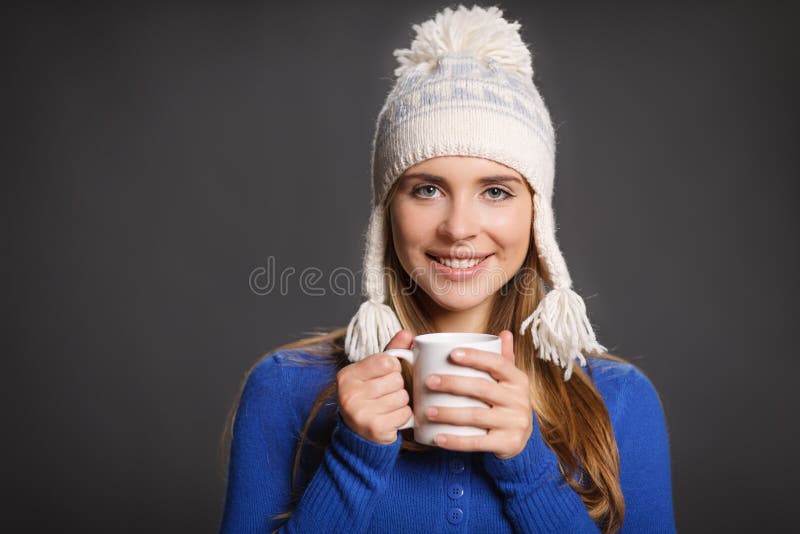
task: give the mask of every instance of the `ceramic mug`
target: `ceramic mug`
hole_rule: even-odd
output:
[[[489,405],[475,398],[430,390],[424,381],[432,374],[444,374],[483,378],[497,382],[489,373],[469,367],[452,363],[448,357],[455,348],[471,348],[502,354],[502,342],[499,336],[481,333],[447,332],[419,335],[414,338],[412,349],[385,349],[384,353],[407,360],[413,368],[413,397],[414,411],[409,420],[398,429],[414,428],[414,440],[420,444],[436,445],[434,439],[437,434],[442,433],[466,436],[487,434],[487,429],[470,426],[460,426],[442,423],[429,422],[424,414],[428,406],[463,407],[490,407]]]

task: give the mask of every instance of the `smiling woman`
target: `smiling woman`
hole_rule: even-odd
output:
[[[281,347],[261,359],[246,373],[241,394],[230,412],[231,443],[228,486],[222,526],[223,532],[440,532],[457,525],[469,532],[674,533],[669,446],[664,413],[656,389],[640,369],[609,353],[597,341],[583,300],[576,292],[556,239],[552,202],[556,141],[549,113],[533,82],[531,56],[519,33],[519,23],[505,21],[499,8],[461,7],[447,8],[419,26],[410,49],[395,50],[397,81],[378,117],[372,152],[373,195],[364,256],[364,291],[366,298],[347,326]],[[436,332],[468,332],[499,335],[503,354],[470,349],[459,359],[455,350],[448,355],[454,364],[488,372],[496,381],[452,375],[426,376],[425,387],[481,400],[487,407],[434,406],[425,415],[432,421],[487,429],[480,437],[439,433],[434,445],[416,443],[411,429],[402,429],[412,414],[414,388],[408,366],[384,351],[411,348],[414,336]]]
[[[443,156],[428,159],[414,165],[400,177],[398,186],[387,199],[394,248],[403,269],[428,296],[434,305],[427,308],[436,331],[467,332],[485,332],[490,311],[498,292],[521,268],[530,247],[532,212],[532,191],[519,173],[499,163],[479,157]]]

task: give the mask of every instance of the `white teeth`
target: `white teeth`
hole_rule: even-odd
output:
[[[469,268],[473,267],[479,263],[484,259],[482,258],[467,260],[455,260],[447,258],[437,258],[439,262],[449,267],[454,268]]]

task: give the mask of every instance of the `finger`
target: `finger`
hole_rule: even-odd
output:
[[[484,378],[478,377],[468,377],[456,375],[430,375],[425,381],[426,386],[432,390],[445,392],[475,398],[493,406],[506,406],[509,394],[505,388],[494,382]],[[439,377],[439,384],[433,381],[434,377]]]
[[[402,376],[399,372],[395,372],[369,380],[364,382],[364,398],[371,399],[377,399],[387,394],[400,390],[404,390],[404,380]]]
[[[394,371],[402,371],[402,367],[397,357],[388,355],[382,352],[372,354],[355,364],[351,364],[353,376],[360,380],[364,381],[385,375]],[[387,345],[385,350],[389,348],[409,348],[413,341],[413,334],[410,330],[402,329],[394,335]]]
[[[413,413],[409,406],[405,406],[380,416],[386,418],[394,427],[398,427],[406,423],[412,415]]]
[[[479,428],[492,429],[500,429],[513,427],[517,423],[522,422],[517,420],[517,416],[508,410],[499,410],[494,408],[478,407],[458,407],[430,406],[425,410],[425,415],[430,422],[451,424],[461,426],[474,426]]]
[[[515,382],[517,368],[505,357],[496,353],[472,348],[459,348],[453,350],[450,355],[450,359],[456,364],[470,367],[488,372],[494,378],[499,381]],[[456,355],[456,351],[462,351],[465,355],[460,358]]]
[[[348,365],[345,369],[350,369],[356,379],[363,381],[368,381],[395,372],[400,372],[402,368],[397,358],[388,355],[384,353],[375,353],[356,363]]]
[[[499,335],[502,344],[501,355],[506,359],[516,366],[515,362],[514,347],[513,345],[514,341],[513,333],[509,330],[502,330]]]
[[[460,451],[493,451],[499,447],[494,444],[499,437],[496,433],[491,433],[483,435],[471,436],[462,436],[444,433],[438,433],[434,439],[436,444],[443,448]]]
[[[409,404],[409,396],[407,391],[404,388],[399,390],[388,393],[378,398],[374,401],[378,407],[377,413],[382,414],[389,413],[399,409]]]
[[[386,349],[399,348],[410,349],[413,341],[413,334],[410,330],[406,329],[402,329],[393,336],[384,349],[384,352]]]

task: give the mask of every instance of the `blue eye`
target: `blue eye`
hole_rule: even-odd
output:
[[[421,198],[433,198],[429,196],[422,195],[421,196],[419,192],[425,190],[429,191],[433,190],[434,192],[438,189],[434,186],[429,184],[425,184],[417,187],[412,190],[412,194],[413,194]]]
[[[492,187],[486,190],[489,191],[493,191],[498,192],[504,195],[506,195],[499,198],[491,198],[491,200],[498,201],[504,200],[512,195],[505,190],[499,187]]]
[[[430,184],[423,184],[412,189],[412,195],[418,198],[436,198],[433,194],[439,190],[437,186]],[[485,192],[492,192],[496,195],[500,195],[499,197],[491,195],[488,198],[493,202],[500,202],[514,196],[513,194],[500,187],[494,186],[487,189]],[[420,193],[424,191],[431,194],[431,196]]]

